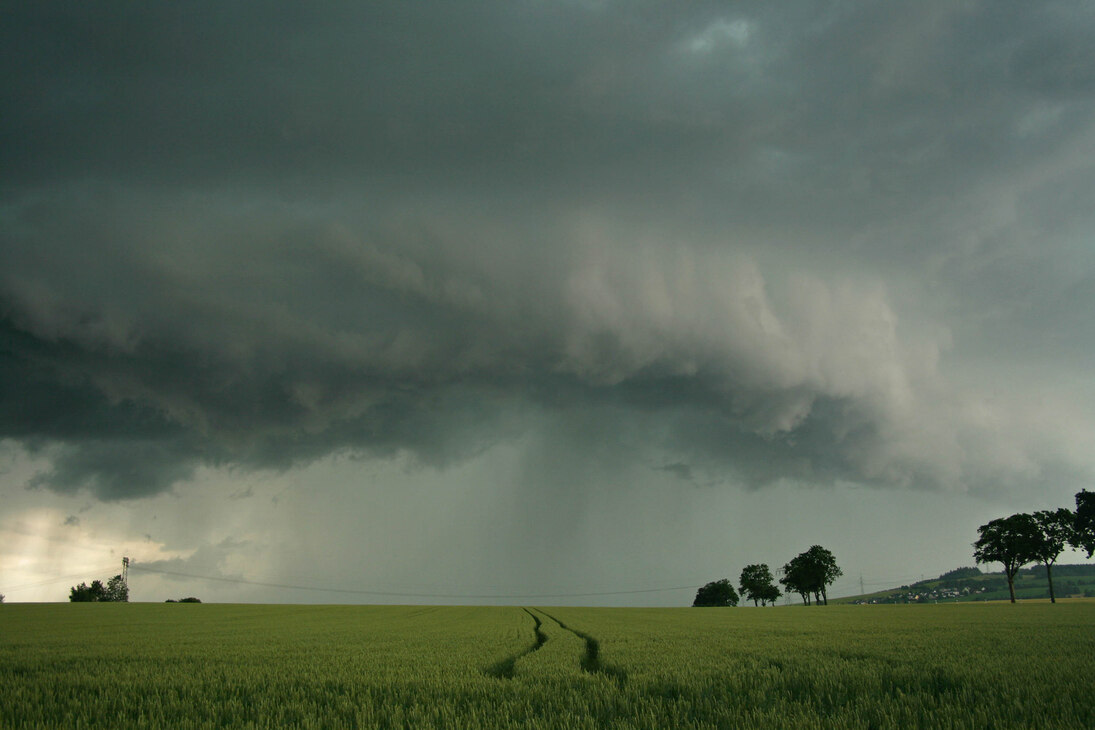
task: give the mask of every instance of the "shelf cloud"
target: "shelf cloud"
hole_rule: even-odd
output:
[[[575,3],[382,4],[326,11],[273,5],[262,11],[202,3],[118,11],[47,4],[13,11],[4,29],[3,135],[0,434],[50,458],[32,486],[117,500],[181,488],[200,466],[285,469],[333,453],[410,454],[442,467],[566,412],[587,408],[605,435],[628,429],[684,478],[703,468],[759,486],[786,478],[954,489],[1090,479],[1092,324],[1093,129],[1095,20],[1082,4],[935,3],[912,10],[808,3],[668,6]]]

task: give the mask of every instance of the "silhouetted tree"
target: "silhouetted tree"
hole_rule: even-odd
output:
[[[100,580],[93,580],[89,587],[85,582],[71,588],[69,600],[73,602],[128,602],[128,588],[120,574],[111,578],[105,587]]]
[[[788,591],[798,593],[802,598],[805,605],[810,605],[810,594],[813,594],[815,605],[827,605],[827,587],[843,574],[831,552],[819,545],[815,545],[786,563],[782,569],[783,576],[779,581]]]
[[[727,578],[716,581],[710,582],[698,590],[692,607],[726,607],[737,606],[739,598],[733,586]]]
[[[1055,597],[1052,573],[1052,567],[1074,534],[1075,517],[1072,512],[1063,507],[1053,511],[1044,510],[1035,512],[1033,516],[1039,530],[1039,538],[1033,546],[1034,557],[1045,565],[1047,574],[1051,603],[1055,603]]]
[[[807,573],[809,577],[811,590],[816,595],[820,593],[821,601],[827,606],[827,587],[843,574],[841,569],[837,566],[834,555],[828,550],[819,545],[814,545],[803,554]]]
[[[1036,552],[1037,546],[1041,539],[1041,532],[1033,514],[1020,513],[1004,518],[999,518],[977,528],[980,536],[973,545],[975,558],[978,563],[1001,562],[1004,566],[1011,602],[1015,604],[1014,577],[1023,566],[1037,559]]]
[[[811,580],[804,558],[804,554],[800,554],[784,565],[781,570],[782,576],[779,581],[789,593],[793,592],[799,594],[805,606],[810,606]]]
[[[1078,550],[1085,550],[1089,559],[1095,554],[1095,492],[1090,492],[1086,490],[1082,490],[1075,495],[1076,507],[1074,518],[1074,531],[1069,543]]]
[[[770,601],[774,603],[781,593],[775,586],[773,577],[767,564],[753,564],[747,566],[742,570],[739,580],[739,587],[743,595],[750,600],[754,600],[754,605],[766,604]]]
[[[101,601],[105,593],[105,588],[100,580],[93,580],[90,586],[85,583],[80,584],[71,588],[69,598],[70,602],[96,602]]]
[[[128,602],[128,597],[129,593],[127,585],[120,574],[111,578],[107,584],[104,597],[99,600],[115,602]]]

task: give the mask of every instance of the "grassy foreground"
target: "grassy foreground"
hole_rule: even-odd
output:
[[[1056,604],[972,604],[756,609],[649,609],[88,604],[0,605],[0,727],[264,727],[629,728],[848,727],[1095,728],[1095,601]]]

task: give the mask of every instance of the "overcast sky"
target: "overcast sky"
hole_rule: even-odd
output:
[[[845,573],[832,595],[888,587],[970,563],[977,525],[1014,512],[1073,505],[1074,493],[1095,483],[1095,13],[1091,2],[535,2],[484,3],[3,3],[0,39],[0,587],[10,600],[65,600],[71,583],[114,575],[129,555],[134,600],[189,596],[225,601],[554,603],[688,605],[698,586],[758,561],[777,567],[816,542],[832,549]]]

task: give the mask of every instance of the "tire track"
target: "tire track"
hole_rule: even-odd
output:
[[[440,608],[440,606],[431,606],[411,611],[410,613],[406,614],[406,618],[415,618],[420,616],[438,611]]]
[[[538,650],[547,642],[548,638],[541,628],[542,624],[541,619],[526,608],[523,609],[533,620],[535,640],[534,644],[525,650],[510,656],[485,669],[484,673],[490,676],[501,679],[512,679],[515,673],[516,663],[519,659]]]
[[[577,636],[585,642],[585,652],[580,662],[581,668],[587,673],[604,675],[614,680],[621,685],[626,681],[627,676],[625,671],[602,661],[599,652],[599,643],[596,638],[586,633],[571,628],[555,617],[541,609],[536,610],[557,624],[563,629]]]

